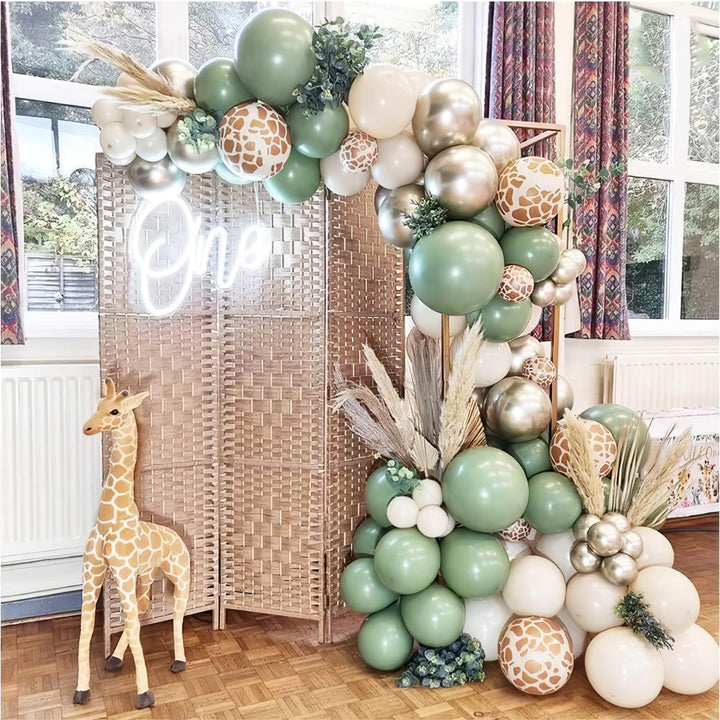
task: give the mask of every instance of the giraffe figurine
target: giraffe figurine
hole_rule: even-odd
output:
[[[89,678],[90,673],[89,654],[90,642],[94,627],[96,602],[107,571],[111,573],[118,591],[125,620],[125,629],[113,653],[106,659],[105,670],[112,671],[122,667],[124,651],[130,646],[136,669],[137,709],[154,705],[154,697],[148,686],[147,672],[141,645],[139,616],[148,610],[151,584],[164,573],[174,584],[174,610],[173,614],[174,658],[169,670],[176,673],[184,670],[186,665],[182,633],[182,625],[190,588],[190,558],[187,548],[178,534],[169,528],[141,521],[134,499],[134,474],[137,452],[137,428],[134,411],[149,394],[145,391],[131,396],[127,390],[117,393],[113,381],[106,379],[104,395],[95,412],[83,426],[84,434],[91,435],[101,432],[110,432],[113,442],[108,476],[102,489],[97,520],[90,533],[84,554],[81,629],[78,651],[78,683],[72,702],[84,705],[90,701]]]

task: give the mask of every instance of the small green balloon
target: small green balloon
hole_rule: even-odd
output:
[[[462,597],[469,598],[489,597],[498,593],[503,588],[509,573],[509,560],[506,552],[499,540],[488,534],[475,532],[463,527],[455,529],[441,541],[441,570],[443,578],[450,588]]]
[[[253,179],[240,176],[226,166],[220,158],[214,169],[215,173],[224,181],[230,184],[239,185],[246,185],[252,183]]]
[[[498,242],[505,231],[505,222],[494,204],[492,204],[468,220],[489,231]]]
[[[365,503],[368,512],[377,523],[384,528],[390,528],[391,524],[387,517],[386,510],[387,506],[391,499],[401,493],[389,480],[390,475],[387,471],[387,466],[383,465],[372,473],[368,478],[365,490]]]
[[[214,58],[204,64],[197,73],[194,82],[194,90],[195,100],[198,106],[219,116],[223,115],[231,108],[237,105],[254,99],[249,90],[244,86],[239,77],[232,60],[225,58]]]
[[[415,528],[396,529],[389,530],[381,539],[376,547],[374,562],[376,572],[381,582],[392,591],[402,595],[407,595],[419,592],[429,586],[436,578],[440,565],[440,550],[436,540],[423,535]]]
[[[560,247],[557,237],[546,228],[542,227],[524,227],[511,229],[502,236],[500,242],[506,265],[515,264],[520,265],[530,270],[536,282],[545,279],[551,275],[557,266],[560,258]]]
[[[300,104],[294,103],[285,117],[289,127],[293,147],[299,152],[311,158],[322,159],[331,155],[337,151],[348,132],[349,124],[348,116],[342,105],[336,108],[326,105],[323,111],[305,116],[306,108]]]
[[[314,194],[320,184],[320,169],[319,160],[311,158],[301,154],[293,147],[282,169],[275,175],[264,180],[263,184],[273,198],[287,205],[303,203]]]
[[[370,517],[361,523],[356,530],[353,536],[352,547],[354,558],[373,557],[377,543],[387,530]]]
[[[642,458],[643,463],[647,461],[651,448],[651,444],[647,426],[641,418],[640,414],[627,407],[617,404],[608,403],[593,406],[580,413],[580,418],[597,421],[609,430],[618,444],[624,429],[627,428],[627,443],[632,444],[635,440],[635,436],[638,435],[637,443],[646,445]]]
[[[421,644],[430,647],[444,647],[453,643],[462,633],[465,620],[465,605],[463,600],[449,588],[435,582],[421,592],[403,597],[400,602],[401,613],[404,624],[413,637]]]
[[[397,600],[399,596],[383,585],[376,574],[372,558],[362,558],[353,561],[345,569],[341,577],[340,588],[342,598],[348,606],[359,613],[368,614],[376,612],[386,607]]]
[[[530,478],[528,482],[529,488],[529,497],[524,516],[528,523],[544,534],[550,534],[562,532],[569,529],[575,522],[582,512],[582,501],[573,483],[566,476],[553,472],[542,472]]]
[[[506,444],[505,451],[515,459],[520,464],[528,478],[551,469],[551,464],[548,444],[540,438],[536,438],[522,442],[511,442]]]
[[[437,312],[452,315],[464,315],[479,309],[488,303],[498,290],[504,268],[502,252],[498,243],[488,231],[472,223],[464,221],[451,221],[440,226],[416,243],[411,254],[408,269],[410,281],[413,289],[423,303]]]
[[[493,533],[506,528],[522,516],[528,499],[528,483],[522,468],[511,456],[501,450],[489,447],[478,447],[460,452],[447,466],[442,476],[443,497],[446,507],[457,522],[476,532]]]
[[[369,666],[382,671],[394,671],[404,665],[411,656],[413,647],[413,638],[406,628],[402,620],[399,602],[371,615],[365,620],[358,633],[358,649],[362,658]]]
[[[506,342],[514,339],[520,335],[530,319],[532,312],[532,304],[529,298],[516,302],[509,302],[496,294],[480,311],[483,325],[484,339],[491,342]]]

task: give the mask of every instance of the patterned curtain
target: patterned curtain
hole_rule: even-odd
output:
[[[0,29],[2,104],[0,115],[1,134],[0,143],[0,203],[2,212],[0,257],[1,263],[0,283],[1,297],[1,344],[20,344],[24,342],[20,313],[20,298],[18,268],[18,224],[13,156],[12,150],[13,146],[12,130],[13,102],[9,88],[10,68],[9,21],[8,3],[4,2],[0,4]]]
[[[576,166],[588,160],[593,177],[597,178],[601,168],[620,162],[627,168],[628,146],[628,3],[612,2],[578,2],[575,6],[575,106],[574,157]],[[584,201],[577,209],[575,227],[575,240],[588,259],[588,265],[579,282],[580,308],[582,327],[575,337],[602,339],[629,339],[626,285],[627,170],[602,186],[597,195]]]

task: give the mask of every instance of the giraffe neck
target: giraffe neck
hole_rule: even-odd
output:
[[[113,443],[110,460],[110,467],[106,481],[102,489],[98,517],[99,530],[103,533],[111,526],[119,523],[138,519],[139,515],[134,499],[134,474],[137,451],[137,429],[134,415],[131,411],[125,424],[111,431]]]

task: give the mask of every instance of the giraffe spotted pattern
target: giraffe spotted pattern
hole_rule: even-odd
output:
[[[596,421],[581,419],[585,427],[588,440],[597,470],[601,478],[609,475],[617,454],[617,445],[611,432],[604,426]],[[553,471],[569,476],[570,468],[570,450],[565,421],[559,421],[557,429],[553,436],[550,446],[550,457]]]
[[[362,172],[370,169],[375,163],[378,157],[379,151],[378,144],[375,138],[363,131],[353,129],[343,141],[339,150],[339,158],[342,165],[347,172]]]

